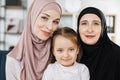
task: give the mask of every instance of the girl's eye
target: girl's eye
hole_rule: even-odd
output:
[[[69,51],[74,51],[75,49],[74,48],[70,48]]]
[[[64,51],[61,49],[56,50],[60,53],[62,53]]]
[[[48,20],[48,18],[44,16],[41,17],[41,18],[46,21]]]

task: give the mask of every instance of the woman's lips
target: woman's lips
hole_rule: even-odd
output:
[[[49,36],[50,34],[51,33],[43,30],[42,31],[45,36]]]
[[[96,36],[93,35],[86,35],[87,38],[92,38]]]

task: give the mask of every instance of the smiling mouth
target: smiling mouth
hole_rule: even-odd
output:
[[[68,61],[72,59],[70,59],[61,59],[64,61]]]
[[[50,34],[50,32],[44,31],[42,29],[42,31],[45,36],[49,36]]]
[[[96,36],[90,35],[86,35],[87,38],[92,38]]]

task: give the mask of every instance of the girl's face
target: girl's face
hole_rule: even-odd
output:
[[[73,65],[76,60],[78,52],[78,49],[77,44],[75,44],[69,39],[62,36],[56,36],[53,47],[53,53],[57,62],[64,66],[68,67]]]
[[[83,16],[82,17],[80,21],[79,28],[79,33],[81,34],[79,34],[81,38],[81,40],[85,43],[89,45],[91,45],[95,44],[98,40],[101,34],[101,28],[102,30],[101,21],[100,19],[97,15],[93,14],[86,14]]]
[[[52,36],[52,34],[57,28],[60,21],[60,15],[57,11],[53,10],[47,10],[49,11],[42,12],[38,17],[36,20],[36,21],[33,28],[33,33],[39,38],[43,40],[47,40],[48,38]]]

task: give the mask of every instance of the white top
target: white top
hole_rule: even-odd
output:
[[[75,62],[75,64],[73,66],[69,67],[65,67],[60,64],[56,62],[52,64],[49,64],[43,75],[43,76],[42,80],[89,80],[90,78],[89,71],[87,67],[83,64]]]
[[[20,62],[13,58],[9,56],[7,56],[6,63],[6,80],[20,80],[20,73],[22,69]]]

